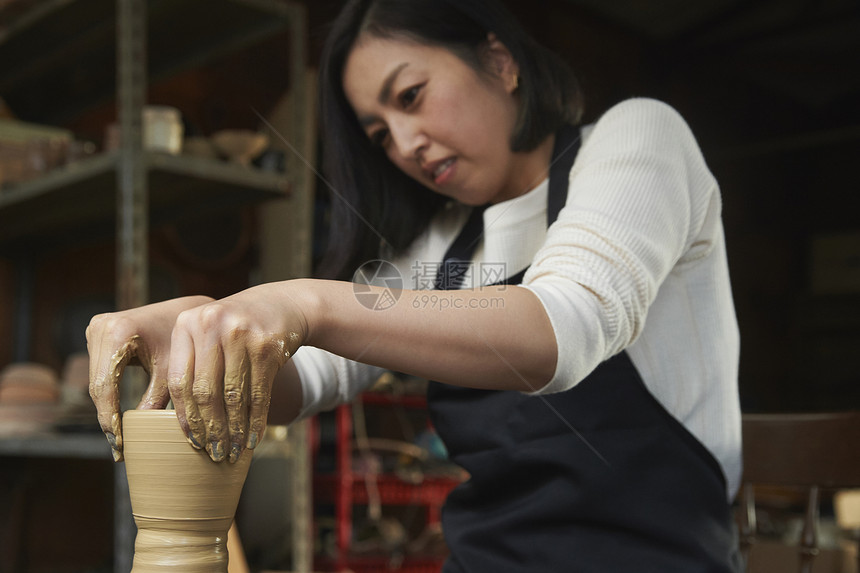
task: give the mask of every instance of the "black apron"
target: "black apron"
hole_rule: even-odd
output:
[[[588,377],[568,391],[544,396],[528,396],[519,392],[478,390],[431,382],[427,393],[431,418],[452,459],[470,473],[470,479],[452,490],[442,510],[443,531],[451,553],[443,569],[444,573],[541,573],[564,572],[599,573],[664,573],[733,572],[739,570],[734,527],[723,472],[711,453],[651,396],[625,351],[600,364]],[[569,172],[579,147],[579,129],[565,126],[557,134],[550,174],[547,223],[552,225],[566,200]],[[480,235],[482,213],[478,209],[446,254],[445,262],[469,260]],[[436,283],[442,287],[458,287],[443,263]],[[524,270],[500,284],[521,284]]]

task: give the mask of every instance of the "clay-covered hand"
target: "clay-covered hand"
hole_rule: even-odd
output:
[[[281,282],[254,287],[227,298],[185,311],[177,318],[172,337],[168,375],[168,386],[180,424],[193,447],[206,450],[214,461],[229,460],[234,463],[246,447],[253,449],[262,437],[270,404],[272,383],[277,372],[302,343],[307,331],[307,322],[298,305],[292,301]]]
[[[97,409],[99,423],[111,446],[114,460],[121,461],[123,448],[121,422],[119,382],[126,366],[131,362],[139,363],[149,374],[150,382],[137,409],[152,409],[163,408],[168,404],[167,372],[171,335],[176,319],[182,311],[210,302],[212,298],[201,296],[194,296],[170,300],[120,312],[100,314],[92,318],[86,332],[87,343],[90,360],[90,395]]]

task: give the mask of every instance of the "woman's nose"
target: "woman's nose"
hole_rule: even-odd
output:
[[[409,120],[394,123],[389,127],[397,153],[404,159],[415,159],[424,151],[429,142],[428,137],[416,122]]]

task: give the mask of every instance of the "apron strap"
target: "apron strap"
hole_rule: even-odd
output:
[[[436,290],[455,290],[461,287],[477,246],[483,234],[483,214],[487,205],[475,207],[458,235],[448,249],[436,275],[434,286]],[[579,127],[564,124],[557,132],[549,172],[549,186],[547,204],[547,224],[548,228],[556,220],[560,211],[566,202],[569,180],[569,174],[578,152],[581,140]]]

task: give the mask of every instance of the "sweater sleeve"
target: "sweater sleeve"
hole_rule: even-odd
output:
[[[567,203],[548,232],[546,241],[536,255],[522,283],[539,297],[551,321],[559,350],[555,376],[539,393],[563,392],[585,378],[598,364],[631,345],[642,331],[650,307],[662,282],[675,266],[692,257],[694,251],[708,248],[700,233],[713,196],[718,193],[715,178],[710,174],[689,127],[674,109],[656,100],[633,99],[614,106],[594,125],[571,171]]]
[[[329,410],[341,404],[350,402],[361,392],[368,388],[385,371],[380,368],[353,361],[315,347],[301,347],[292,359],[299,373],[303,396],[302,408],[298,418],[302,419],[323,411]]]

